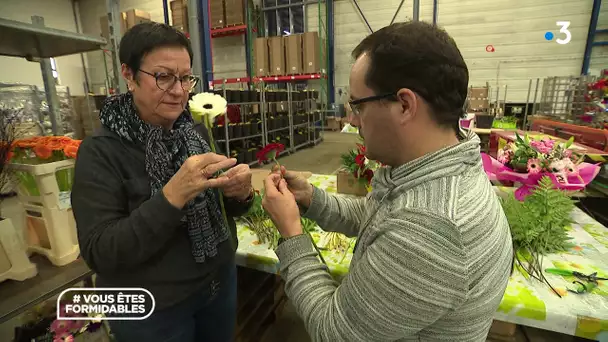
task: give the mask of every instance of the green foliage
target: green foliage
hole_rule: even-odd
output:
[[[571,199],[569,193],[555,188],[553,183],[549,177],[543,177],[535,189],[522,201],[518,201],[512,193],[507,197],[502,199],[502,206],[510,226],[514,246],[520,267],[524,262],[529,266],[524,270],[531,276],[542,278],[542,272],[541,261],[542,255],[564,251],[571,246],[566,227],[573,222],[570,215],[574,207],[575,201]]]
[[[511,164],[526,164],[529,159],[538,158],[538,152],[530,146],[530,141],[527,135],[523,139],[516,132],[516,139],[515,143],[516,149],[513,156],[511,160]]]

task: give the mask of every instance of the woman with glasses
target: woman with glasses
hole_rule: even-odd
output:
[[[185,35],[167,25],[156,23],[143,23],[131,28],[121,40],[119,55],[128,92],[108,98],[100,111],[101,131],[85,139],[79,150],[72,194],[72,205],[76,221],[82,257],[97,274],[96,287],[140,287],[149,290],[155,298],[155,312],[146,320],[112,320],[109,325],[118,341],[212,341],[231,342],[236,318],[236,269],[234,257],[237,244],[235,223],[232,217],[246,213],[252,200],[251,174],[248,165],[236,165],[236,160],[212,153],[205,127],[195,127],[186,106],[191,92],[199,79],[192,74],[192,49]],[[224,199],[225,217],[222,212],[220,198]]]

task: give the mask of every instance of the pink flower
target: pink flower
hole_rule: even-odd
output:
[[[68,333],[70,328],[69,325],[70,325],[69,321],[65,320],[56,320],[54,321],[53,321],[50,327],[50,329],[56,336],[58,335],[62,335]]]
[[[74,338],[72,334],[66,332],[66,333],[61,334],[59,335],[55,335],[53,342],[73,342],[74,340]]]
[[[509,153],[501,149],[497,151],[497,159],[500,163],[505,164],[509,163],[510,160]]]
[[[545,139],[547,140],[543,140],[541,141],[545,144],[544,145],[552,149],[554,148],[555,142],[556,141],[549,139]]]
[[[527,169],[529,173],[535,174],[540,173],[541,169],[542,169],[541,166],[540,161],[537,159],[529,159],[527,163]]]
[[[564,150],[564,157],[569,158],[572,156],[572,151],[570,150]]]
[[[531,141],[530,144],[531,147],[537,151],[543,154],[548,154],[552,151],[552,147],[547,146],[543,141]]]

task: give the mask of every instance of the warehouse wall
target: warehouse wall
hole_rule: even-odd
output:
[[[507,101],[512,102],[526,101],[529,80],[551,76],[572,76],[580,73],[593,0],[439,0],[438,22],[456,41],[469,67],[471,85],[483,85],[488,81],[493,88],[495,97],[497,88],[501,88],[501,101],[504,94],[504,85],[507,85]],[[352,63],[350,52],[369,31],[351,0],[337,0],[335,4],[335,54],[336,90],[347,87],[349,70]],[[358,4],[374,31],[389,24],[400,2],[396,0],[357,0]],[[544,32],[551,31],[559,38],[559,29],[555,21],[571,21],[572,42],[561,46],[554,41],[545,41]],[[591,71],[596,73],[608,64],[608,47],[596,47],[593,51]],[[432,0],[420,0],[420,20],[432,22]],[[412,1],[405,1],[396,21],[405,20],[412,16]],[[312,31],[318,21],[316,6],[308,6],[306,18]],[[608,5],[604,2],[600,19],[599,28],[608,28]],[[496,52],[486,52],[486,45],[493,45]]]
[[[246,70],[244,43],[244,36],[237,36],[235,37],[227,37],[213,40],[213,46],[214,74],[216,78],[223,78],[245,76]],[[100,35],[100,17],[107,15],[106,10],[106,2],[98,0],[79,0],[80,12],[81,19],[83,23],[83,32],[92,35]],[[153,21],[160,22],[164,22],[162,0],[120,0],[120,11],[123,12],[132,9],[137,9],[149,12]],[[106,76],[103,61],[103,57],[102,52],[92,52],[87,54],[90,77],[93,89],[98,92],[99,87],[104,87]],[[107,60],[108,71],[111,75],[112,69],[111,58],[109,54],[106,54]]]
[[[46,26],[67,31],[77,32],[72,10],[71,0],[1,0],[0,13],[1,18],[31,23],[31,16],[36,15],[44,17]],[[21,58],[0,56],[0,82],[30,84],[44,87],[39,63],[29,62]],[[73,55],[56,58],[57,68],[60,84],[68,86],[73,95],[84,95],[84,75],[80,55]]]
[[[526,100],[529,80],[551,76],[563,76],[578,75],[580,71],[593,0],[439,0],[439,12],[438,23],[454,37],[469,67],[471,86],[483,85],[488,81],[493,88],[493,99],[500,88],[500,99],[503,99],[505,84],[507,88],[507,102],[521,102]],[[336,92],[340,89],[347,91],[352,49],[370,32],[351,0],[335,0],[335,56]],[[214,78],[235,77],[246,75],[244,36],[213,39]],[[389,24],[401,0],[357,0],[372,29],[376,30]],[[105,14],[105,1],[91,0],[80,0],[80,9],[84,33],[99,34],[99,17]],[[162,0],[121,0],[121,11],[136,8],[150,12],[153,20],[162,21]],[[566,45],[560,45],[554,41],[545,41],[544,33],[550,31],[560,38],[559,29],[555,21],[571,21],[572,41]],[[105,76],[100,52],[88,53],[93,83],[103,83]],[[590,70],[596,73],[608,62],[608,47],[595,47]],[[308,5],[306,9],[307,31],[318,31],[318,5]],[[420,20],[432,22],[432,0],[420,0]],[[409,20],[412,16],[412,1],[405,1],[395,21]],[[608,4],[603,4],[599,27],[608,28]],[[496,52],[486,52],[486,45],[493,45]]]

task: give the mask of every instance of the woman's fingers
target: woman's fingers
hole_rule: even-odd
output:
[[[213,178],[205,180],[204,179],[204,184],[203,182],[205,188],[223,188],[230,183],[230,179],[226,177],[222,176],[221,176],[217,178]]]
[[[202,168],[201,172],[204,178],[210,178],[217,172],[223,169],[228,168],[234,166],[237,162],[235,158],[230,158],[232,159],[228,159],[215,163],[209,164]]]

